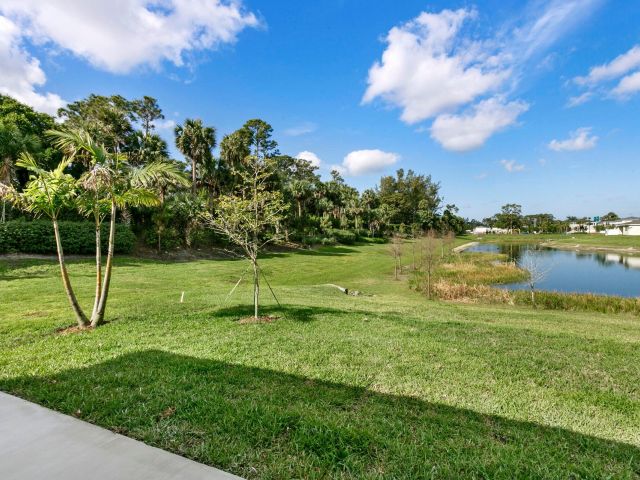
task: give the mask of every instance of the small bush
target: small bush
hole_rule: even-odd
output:
[[[339,243],[346,245],[352,245],[356,243],[357,239],[356,235],[353,231],[338,229],[330,229],[326,232],[329,236],[334,238]]]
[[[336,239],[332,237],[326,237],[321,239],[321,244],[325,246],[329,246],[336,245],[337,243]]]
[[[46,220],[27,221],[23,220],[13,220],[0,225],[0,253],[56,254],[56,246],[52,222]],[[90,254],[95,254],[95,227],[91,222],[83,221],[60,221],[59,225],[64,253],[81,255]],[[115,253],[129,253],[133,251],[137,240],[129,227],[117,223],[115,239]],[[103,224],[101,232],[102,249],[106,253],[108,242],[108,233],[109,225]]]

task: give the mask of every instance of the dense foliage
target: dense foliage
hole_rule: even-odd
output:
[[[46,220],[27,221],[20,219],[5,222],[0,224],[0,254],[11,253],[55,254],[56,248],[52,223]],[[83,221],[60,221],[59,226],[65,254],[94,254],[96,249],[94,228],[91,223]],[[136,239],[130,228],[122,224],[117,224],[115,236],[115,253],[131,253],[135,247]],[[107,240],[108,226],[103,224],[101,238],[103,250],[107,248]]]

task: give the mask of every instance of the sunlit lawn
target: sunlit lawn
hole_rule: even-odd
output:
[[[226,305],[222,302],[248,265],[240,261],[217,260],[171,263],[124,259],[118,261],[108,315],[112,322],[94,331],[62,336],[54,331],[72,323],[54,263],[42,261],[10,263],[0,260],[0,389],[248,478],[636,478],[640,476],[640,321],[637,317],[542,311],[429,302],[392,277],[393,263],[385,245],[365,246],[324,248],[320,251],[269,256],[262,263],[283,308],[278,307],[266,287],[262,290],[266,312],[282,317],[271,324],[241,325],[234,320],[250,313],[250,281],[244,281]],[[85,306],[90,303],[93,275],[90,260],[72,263],[71,272]],[[325,283],[339,284],[371,295],[347,297]]]

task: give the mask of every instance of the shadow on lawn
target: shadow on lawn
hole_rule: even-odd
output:
[[[309,322],[317,320],[322,316],[327,315],[345,315],[352,314],[354,310],[349,310],[326,307],[291,305],[283,304],[281,305],[264,305],[260,306],[260,315],[269,316],[273,316],[298,322]],[[217,317],[224,317],[231,320],[235,320],[253,315],[253,304],[247,304],[243,305],[235,305],[219,308],[215,312]]]
[[[100,364],[43,377],[24,377],[0,381],[0,389],[67,413],[73,413],[86,420],[203,462],[252,478],[523,478],[631,478],[640,474],[640,450],[633,446],[600,439],[578,433],[427,402],[408,397],[381,394],[362,388],[316,380],[279,372],[151,350],[124,355]]]

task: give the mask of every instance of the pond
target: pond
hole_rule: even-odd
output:
[[[468,252],[482,252],[506,254],[510,260],[517,262],[521,266],[534,264],[539,271],[545,272],[543,279],[535,284],[538,290],[581,293],[587,293],[634,297],[640,296],[640,257],[615,253],[585,252],[570,251],[547,248],[534,244],[515,245],[511,244],[478,244],[467,249]],[[513,284],[500,285],[500,287],[510,289],[529,289],[527,282]]]

